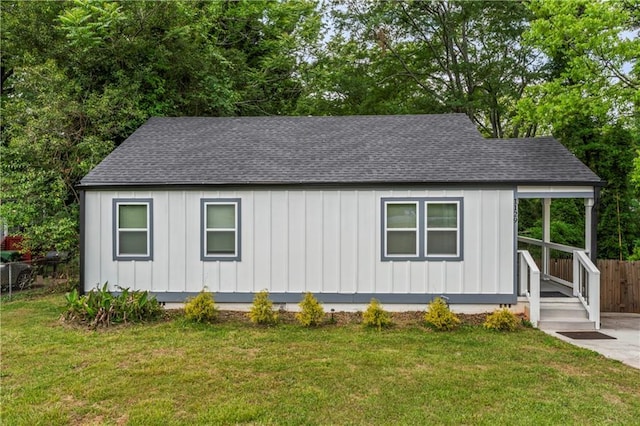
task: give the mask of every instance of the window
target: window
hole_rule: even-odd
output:
[[[201,202],[201,224],[202,234],[201,238],[202,256],[202,260],[240,260],[240,228],[239,224],[240,210],[240,199],[203,199]]]
[[[458,256],[458,203],[440,202],[426,202],[426,256]]]
[[[152,211],[153,201],[150,199],[115,199],[113,202],[113,215],[114,243],[113,256],[114,260],[153,260],[152,249]]]
[[[382,198],[382,260],[462,260],[462,218],[463,202],[462,198]]]
[[[386,205],[386,255],[393,256],[418,256],[418,203],[403,203],[388,202]]]

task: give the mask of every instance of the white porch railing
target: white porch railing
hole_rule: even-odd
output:
[[[542,275],[543,280],[550,280],[556,283],[561,284],[572,289],[573,295],[579,298],[588,314],[589,321],[593,321],[596,329],[600,329],[600,272],[590,258],[585,250],[578,248],[555,243],[545,242],[535,239],[519,236],[518,241],[525,244],[529,244],[544,248],[542,263],[543,266]],[[559,277],[554,276],[549,273],[549,249],[551,249],[572,254],[573,258],[573,276],[572,281],[568,281]],[[524,250],[518,253],[526,252],[531,257],[528,251]],[[521,267],[521,282],[523,272]]]
[[[588,313],[589,320],[595,323],[595,329],[600,329],[600,272],[584,251],[577,250],[573,252],[573,295],[578,297],[581,302]]]
[[[519,260],[519,294],[522,296],[526,296],[529,302],[529,315],[532,326],[537,327],[540,319],[540,271],[528,250],[518,250]]]

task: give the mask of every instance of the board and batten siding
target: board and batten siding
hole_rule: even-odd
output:
[[[194,293],[206,286],[210,292],[251,293],[266,289],[272,293],[285,293],[404,294],[514,294],[514,225],[513,221],[514,191],[505,189],[413,190],[318,189],[298,190],[192,190],[116,191],[88,190],[85,197],[84,280],[86,291],[108,281],[110,290],[117,290],[116,286],[159,293]],[[389,197],[460,197],[464,200],[462,261],[381,261],[381,199]],[[201,261],[200,199],[237,198],[241,200],[241,261]],[[153,199],[153,261],[113,261],[112,199],[136,199]]]

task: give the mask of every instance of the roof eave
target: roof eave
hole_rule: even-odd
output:
[[[193,187],[201,188],[206,187],[330,187],[353,186],[371,187],[376,186],[386,187],[399,186],[463,186],[467,187],[474,186],[515,186],[520,185],[524,186],[545,185],[576,186],[587,186],[602,187],[606,185],[606,181],[568,180],[481,180],[469,181],[459,180],[453,181],[345,181],[341,182],[335,181],[267,181],[245,182],[138,182],[103,182],[95,183],[87,182],[78,184],[77,189],[84,190],[95,189],[104,190],[120,188],[168,188],[179,189]]]

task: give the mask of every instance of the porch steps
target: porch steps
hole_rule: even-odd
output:
[[[543,298],[540,303],[540,320],[537,326],[541,329],[556,331],[578,331],[595,330],[595,322],[589,321],[587,312],[577,297],[552,297],[550,298]]]

